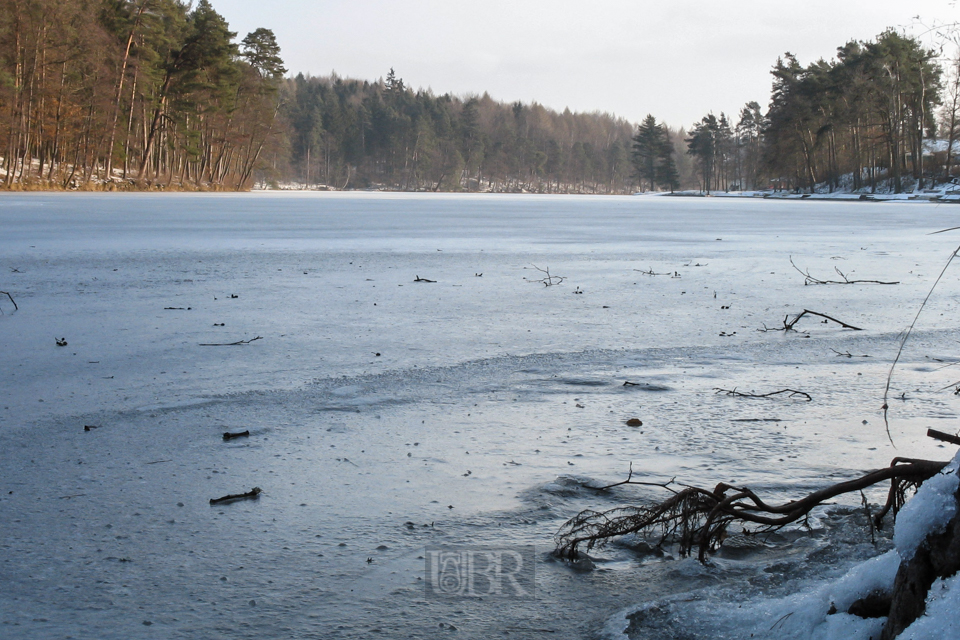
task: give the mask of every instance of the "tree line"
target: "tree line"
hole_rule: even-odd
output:
[[[825,189],[902,189],[948,179],[957,172],[954,144],[960,136],[960,54],[941,68],[938,53],[891,29],[869,42],[851,41],[839,48],[835,58],[803,65],[789,52],[773,65],[773,88],[768,108],[749,101],[734,120],[710,113],[687,129],[673,129],[650,115],[636,125],[610,114],[559,112],[537,104],[497,102],[486,94],[463,97],[412,89],[392,70],[378,81],[297,75],[288,78],[273,32],[260,28],[239,40],[209,1],[153,0],[0,0],[0,179],[6,188],[118,188],[239,189],[288,183],[314,188],[572,193],[630,193],[638,190]],[[946,142],[937,147],[929,142],[938,132]]]
[[[178,0],[0,0],[0,167],[5,187],[81,188],[95,183],[143,188],[242,188],[252,183],[253,172],[266,147],[278,141],[278,87],[285,72],[273,32],[259,28],[237,43],[228,25],[207,0],[199,0],[195,6]]]
[[[537,104],[495,102],[488,94],[463,98],[447,94],[437,96],[428,91],[411,89],[391,70],[384,80],[374,82],[344,79],[337,76],[323,78],[298,76],[283,83],[283,111],[288,123],[289,144],[288,169],[300,184],[409,190],[524,191],[547,193],[625,193],[636,187],[631,154],[632,123],[603,113],[556,112]]]
[[[852,41],[838,48],[837,57],[829,61],[819,60],[803,67],[790,52],[778,59],[772,70],[773,84],[769,107],[765,113],[755,101],[745,105],[735,126],[723,113],[718,117],[710,114],[690,128],[687,151],[696,160],[698,186],[704,190],[773,188],[802,190],[871,189],[883,188],[901,193],[908,185],[922,187],[950,179],[955,172],[953,147],[960,130],[960,87],[955,60],[947,105],[937,113],[942,100],[942,70],[935,50],[923,47],[918,40],[889,29],[870,42]],[[939,134],[948,139],[942,150],[929,143]]]

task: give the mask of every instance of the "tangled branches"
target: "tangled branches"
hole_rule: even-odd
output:
[[[858,491],[887,480],[892,481],[887,502],[874,519],[874,525],[879,528],[885,515],[892,509],[895,516],[906,499],[907,493],[940,471],[947,463],[943,462],[902,458],[895,458],[889,467],[873,471],[858,478],[826,487],[803,498],[780,505],[768,505],[749,488],[720,483],[712,491],[697,487],[673,488],[673,481],[663,484],[632,482],[632,472],[626,481],[617,484],[638,484],[658,486],[672,493],[667,499],[651,506],[621,507],[602,512],[585,510],[564,524],[555,536],[556,555],[568,559],[577,559],[581,545],[585,545],[588,552],[595,546],[602,545],[612,538],[629,534],[659,535],[659,545],[669,540],[678,542],[680,554],[687,557],[697,546],[699,560],[704,563],[707,553],[718,549],[727,535],[727,527],[734,522],[757,526],[751,533],[762,533],[776,530],[803,518],[815,507],[839,495]]]
[[[560,284],[566,279],[566,277],[551,275],[549,271],[549,268],[543,269],[535,265],[530,265],[536,270],[545,275],[542,279],[528,280],[532,282],[540,283],[547,287]]]
[[[763,394],[748,393],[740,392],[735,388],[731,390],[719,388],[714,388],[715,394],[724,394],[728,396],[751,398],[770,398],[782,394],[788,394],[785,396],[789,398],[800,397],[804,398],[808,401],[812,401],[812,397],[808,393],[791,389],[783,389]]]

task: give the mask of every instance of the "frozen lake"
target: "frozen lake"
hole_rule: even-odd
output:
[[[689,637],[751,637],[717,612],[740,599],[789,592],[887,548],[872,544],[857,500],[818,515],[809,531],[788,533],[778,543],[723,552],[710,567],[617,544],[596,552],[593,570],[574,569],[550,558],[555,530],[581,509],[610,507],[660,495],[630,488],[599,494],[582,483],[621,481],[630,466],[646,479],[709,485],[728,480],[782,500],[886,464],[895,456],[948,459],[944,449],[923,436],[928,427],[955,432],[960,374],[956,325],[960,264],[949,270],[923,313],[892,380],[891,446],[880,413],[885,380],[899,340],[959,240],[957,233],[927,234],[956,225],[960,209],[932,204],[792,202],[711,198],[259,193],[253,194],[3,194],[0,198],[0,287],[17,302],[0,295],[0,637],[247,638],[617,637],[619,610],[682,593],[702,611],[683,626]],[[537,599],[526,601],[435,600],[424,596],[424,548],[433,545],[536,545]],[[857,332],[805,317],[794,332],[768,331],[805,308],[862,328]],[[736,398],[716,393],[717,388],[763,393],[789,388],[808,393],[813,400]],[[795,265],[822,279],[896,280],[899,285],[807,285]],[[260,499],[212,507],[208,499],[261,487]],[[222,432],[247,430],[251,437],[223,442]],[[661,637],[638,623],[631,638]],[[666,613],[649,628],[673,629]],[[544,287],[545,270],[563,281]]]

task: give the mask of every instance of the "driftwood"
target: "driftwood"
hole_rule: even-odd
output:
[[[776,391],[763,394],[759,394],[739,392],[736,388],[729,390],[715,387],[714,391],[718,394],[722,393],[729,396],[753,398],[768,398],[783,394],[788,394],[787,397],[803,397],[808,401],[812,401],[811,396],[805,392],[789,389],[783,389]]]
[[[869,284],[892,285],[900,284],[900,281],[892,282],[873,280],[851,280],[835,266],[835,270],[839,276],[843,278],[843,281],[827,280],[821,280],[810,275],[809,271],[803,271],[794,263],[791,255],[790,262],[794,269],[801,273],[805,278],[804,285],[834,285],[857,284]]]
[[[254,487],[251,491],[241,494],[232,494],[214,499],[210,499],[210,504],[213,505],[229,503],[235,501],[245,499],[257,499],[262,491],[259,487]]]
[[[233,346],[250,344],[254,341],[262,339],[261,335],[256,337],[248,340],[242,340],[230,343],[200,343],[199,346]]]
[[[777,328],[769,328],[765,326],[761,329],[756,330],[761,332],[780,331],[792,331],[797,322],[806,315],[817,316],[823,318],[827,321],[831,321],[841,325],[841,327],[857,331],[863,330],[861,328],[851,325],[825,314],[805,309],[790,321],[789,314],[783,319],[783,327]]]
[[[417,275],[415,278],[414,282],[437,283],[436,282],[438,281],[424,278],[422,278]]]
[[[535,265],[530,265],[535,269],[546,276],[543,278],[529,281],[544,284],[544,286],[551,286],[560,284],[567,278],[559,276],[551,275],[548,268],[544,269],[540,268]]]
[[[0,291],[0,295],[6,295],[11,302],[14,306],[15,311],[18,310],[18,306],[13,298],[11,294],[5,291]],[[0,314],[3,314],[2,308],[0,308]]]
[[[892,509],[895,515],[905,502],[907,492],[942,470],[948,462],[895,458],[890,466],[870,472],[860,477],[833,485],[781,505],[768,505],[749,488],[720,483],[712,491],[703,488],[679,485],[675,489],[673,479],[665,483],[643,482],[632,480],[632,468],[627,480],[607,486],[601,489],[630,484],[657,487],[670,492],[670,497],[650,506],[620,507],[602,512],[585,510],[564,524],[555,536],[556,555],[568,559],[578,559],[581,546],[588,552],[595,546],[604,544],[612,538],[629,534],[658,534],[660,545],[669,540],[678,542],[681,556],[688,556],[696,546],[700,561],[704,563],[708,552],[718,549],[727,535],[727,527],[735,522],[755,526],[752,534],[774,531],[806,517],[812,509],[837,496],[863,489],[888,480],[891,484],[886,504],[874,518],[874,525],[879,529],[885,515]]]
[[[250,436],[249,429],[241,432],[224,432],[222,437],[224,441],[228,441],[237,438]]]

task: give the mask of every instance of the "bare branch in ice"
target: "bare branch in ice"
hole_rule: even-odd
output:
[[[551,275],[548,268],[544,269],[540,268],[535,265],[530,265],[535,269],[545,275],[544,278],[528,281],[544,284],[544,286],[550,286],[557,285],[563,282],[566,278],[564,277]]]
[[[899,281],[892,282],[873,280],[851,280],[835,266],[835,270],[839,276],[843,278],[843,281],[827,280],[823,280],[810,275],[809,270],[805,271],[801,270],[794,262],[791,255],[790,259],[791,266],[805,277],[805,285],[828,285],[833,284],[837,285],[852,284],[870,284],[893,285],[899,284]]]
[[[768,398],[776,396],[780,394],[788,394],[787,397],[803,397],[808,401],[812,401],[811,396],[805,392],[789,389],[784,389],[763,394],[745,393],[737,391],[736,388],[729,390],[715,387],[714,391],[718,394],[722,393],[729,396],[753,398]]]
[[[424,278],[420,278],[417,274],[414,281],[415,282],[435,283],[438,281]]]
[[[770,328],[765,326],[761,329],[756,330],[762,332],[781,331],[792,331],[797,322],[802,318],[807,315],[822,317],[827,321],[835,322],[845,328],[857,331],[863,330],[861,328],[851,325],[825,314],[805,309],[795,316],[791,321],[788,314],[783,321],[783,327],[779,328]]]

